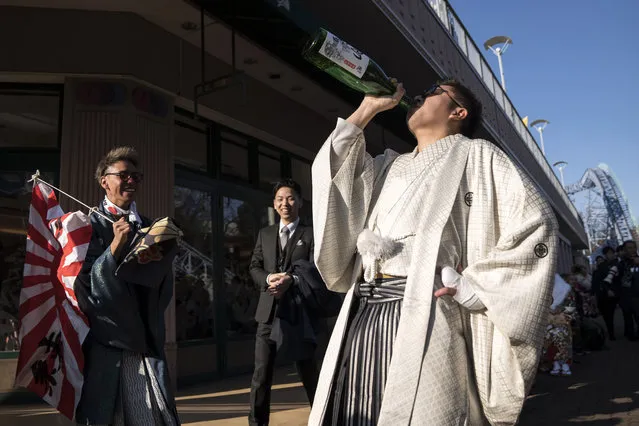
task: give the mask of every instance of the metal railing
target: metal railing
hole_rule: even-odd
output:
[[[545,156],[536,142],[529,129],[523,122],[521,117],[507,95],[503,90],[497,78],[475,42],[471,38],[455,12],[446,0],[420,0],[429,5],[444,26],[472,65],[475,70],[488,90],[494,97],[497,103],[513,124],[517,132],[544,171],[548,178],[579,223],[583,224],[579,214]]]
[[[180,240],[178,252],[173,263],[175,271],[183,274],[192,276],[203,281],[207,290],[213,299],[213,262],[211,258],[199,251],[183,240]],[[224,278],[227,283],[231,281],[235,274],[227,268],[224,268]]]

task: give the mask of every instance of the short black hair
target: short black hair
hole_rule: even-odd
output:
[[[607,246],[603,248],[602,253],[605,255],[609,253],[610,252],[614,252],[614,249],[612,248],[613,247]]]
[[[273,198],[275,199],[277,193],[281,188],[285,187],[290,188],[295,192],[299,199],[302,199],[302,193],[301,186],[297,182],[289,178],[287,178],[280,181],[276,182],[273,188]]]
[[[482,106],[480,102],[473,92],[468,88],[455,79],[449,78],[436,82],[440,86],[445,85],[451,87],[457,102],[467,110],[467,117],[461,122],[460,133],[467,137],[472,138],[480,124],[482,113]],[[451,99],[451,103],[455,103]]]
[[[629,244],[634,244],[636,247],[636,242],[633,240],[627,240],[623,242],[622,247],[622,248],[626,249],[624,248]]]
[[[604,256],[598,255],[595,260],[597,261],[601,260],[605,260],[605,258],[603,257]]]
[[[120,146],[112,149],[101,159],[96,168],[95,174],[95,178],[99,184],[102,178],[105,174],[110,166],[120,161],[125,161],[129,162],[138,169],[139,158],[137,152],[133,147],[127,146]]]

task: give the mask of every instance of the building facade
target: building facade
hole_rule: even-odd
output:
[[[148,217],[174,216],[186,234],[175,264],[175,298],[167,314],[167,356],[178,385],[251,371],[253,363],[254,314],[259,294],[249,277],[248,265],[258,229],[276,221],[270,188],[280,177],[291,177],[302,184],[305,220],[312,219],[310,165],[316,152],[332,129],[338,116],[346,117],[360,98],[299,59],[299,53],[306,36],[319,26],[325,26],[367,52],[391,74],[402,78],[408,88],[425,88],[444,75],[456,76],[478,93],[486,112],[481,135],[501,146],[530,175],[550,200],[561,225],[561,270],[571,266],[572,251],[586,246],[585,232],[572,205],[510,102],[457,18],[445,2],[413,0],[294,1],[258,0],[243,1],[119,0],[0,0],[0,193],[0,394],[11,392],[17,359],[17,310],[21,283],[30,190],[27,180],[37,168],[46,179],[93,206],[100,201],[100,189],[92,177],[98,159],[114,145],[132,145],[140,152],[145,180],[137,199],[140,212]],[[368,148],[373,155],[389,148],[405,153],[415,145],[398,113],[389,113],[367,128]],[[349,25],[348,16],[358,15],[363,27]],[[63,198],[64,210],[79,208]]]

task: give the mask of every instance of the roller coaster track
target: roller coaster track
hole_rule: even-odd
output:
[[[619,244],[626,240],[636,239],[635,224],[627,200],[619,183],[608,166],[602,163],[597,167],[587,169],[581,179],[576,183],[567,186],[566,191],[570,196],[586,190],[591,190],[603,200],[604,211],[598,214],[593,212],[590,203],[583,218],[585,222],[591,244],[605,237],[610,243]],[[602,226],[605,228],[602,236]]]

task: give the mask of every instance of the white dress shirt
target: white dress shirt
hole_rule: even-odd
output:
[[[284,227],[287,227],[289,231],[289,239],[292,237],[300,221],[300,220],[299,216],[296,220],[286,225],[281,221],[280,220],[278,237],[281,236],[281,233]]]

